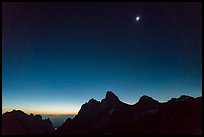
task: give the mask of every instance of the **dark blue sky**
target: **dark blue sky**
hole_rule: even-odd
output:
[[[196,97],[202,95],[202,9],[201,3],[2,3],[2,23],[3,35],[2,50],[3,86],[2,90],[3,98],[3,111],[15,108],[22,109],[27,112],[53,114],[61,114],[76,113],[82,104],[92,98],[100,100],[104,97],[107,90],[111,90],[123,101],[130,104],[136,103],[141,95],[146,95],[151,96],[160,101],[166,101],[173,97],[177,97],[184,94]],[[140,16],[140,20],[136,22],[136,16]]]

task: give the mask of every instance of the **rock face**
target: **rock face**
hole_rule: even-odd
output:
[[[80,110],[76,116],[72,119],[68,118],[55,132],[52,124],[49,119],[42,120],[42,116],[32,114],[28,115],[23,112],[18,110],[14,110],[11,112],[7,112],[2,115],[2,131],[3,135],[45,135],[49,134],[56,135],[120,135],[198,135],[202,135],[202,97],[194,98],[189,96],[183,95],[178,98],[173,98],[165,103],[161,103],[154,99],[145,95],[140,98],[138,102],[133,105],[129,105],[120,101],[118,97],[112,92],[108,91],[105,96],[105,98],[100,101],[98,101],[92,98],[89,101],[82,105]]]
[[[5,135],[40,135],[53,134],[54,130],[52,123],[49,119],[47,119],[43,120],[41,115],[35,115],[35,116],[32,114],[28,115],[25,113],[19,110],[12,110],[14,111],[4,113],[2,116],[2,134]]]
[[[182,96],[179,98],[175,98],[165,103],[160,103],[152,98],[147,96],[142,96],[137,103],[133,105],[129,105],[122,102],[119,99],[115,94],[108,90],[104,99],[100,102],[93,99],[89,100],[88,103],[83,104],[80,110],[76,116],[72,119],[68,119],[57,129],[56,134],[68,134],[66,135],[75,134],[84,135],[88,134],[103,135],[109,134],[112,135],[126,135],[130,134],[137,135],[143,135],[147,134],[152,135],[166,135],[173,134],[171,135],[186,134],[202,134],[202,97],[196,98],[191,97],[187,96]]]

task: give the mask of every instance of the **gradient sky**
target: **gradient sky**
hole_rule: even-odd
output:
[[[106,91],[111,90],[124,102],[130,104],[136,103],[142,95],[147,95],[162,102],[184,94],[196,97],[202,96],[202,3],[10,3],[2,2],[2,8],[2,76],[2,104],[3,112],[14,109],[21,109],[26,112],[45,114],[68,114],[77,113],[83,103],[92,98],[99,100],[104,99]],[[136,16],[140,16],[140,20],[136,22]]]

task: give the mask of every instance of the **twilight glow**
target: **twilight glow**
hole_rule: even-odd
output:
[[[79,110],[82,104],[93,98],[100,100],[104,98],[106,91],[111,90],[119,97],[121,101],[131,104],[135,104],[142,95],[147,95],[162,102],[181,95],[189,95],[195,97],[202,96],[202,7],[201,3],[172,3],[170,6],[165,3],[102,3],[28,3],[2,2],[2,9],[2,106],[3,112],[15,109],[21,109],[28,113],[49,114],[76,114]],[[137,15],[142,16],[142,21]],[[136,23],[135,19],[141,23]]]

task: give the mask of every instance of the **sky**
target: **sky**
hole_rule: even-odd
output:
[[[135,104],[142,95],[148,95],[161,102],[165,102],[173,97],[178,97],[182,95],[189,95],[195,97],[202,96],[202,3],[91,3],[28,3],[2,2],[2,104],[3,112],[15,109],[20,109],[27,113],[50,114],[76,114],[79,110],[82,104],[93,98],[99,101],[105,97],[106,92],[110,90],[116,94],[121,101],[130,104]],[[137,22],[136,17],[141,17]]]

